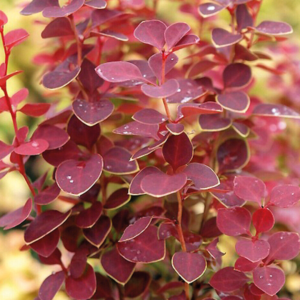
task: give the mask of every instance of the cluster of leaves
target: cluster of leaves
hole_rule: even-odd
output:
[[[255,24],[262,0],[220,0],[197,5],[191,1],[180,5],[180,11],[193,17],[202,35],[207,23],[211,29],[216,13],[226,9],[232,18],[227,29],[214,28],[211,33],[212,43],[192,34],[190,26],[183,22],[170,23],[155,19],[158,1],[146,5],[143,0],[120,0],[117,6],[108,8],[104,0],[72,0],[61,8],[57,0],[33,0],[20,12],[25,15],[42,12],[44,17],[51,18],[42,33],[44,39],[52,39],[46,52],[35,57],[35,62],[46,69],[41,83],[50,90],[67,89],[72,104],[62,111],[57,111],[57,103],[28,103],[19,107],[29,94],[25,88],[10,97],[7,91],[7,80],[21,72],[6,73],[11,50],[29,36],[25,30],[19,29],[3,34],[7,16],[0,12],[0,29],[6,61],[0,67],[0,87],[3,93],[0,103],[0,112],[10,112],[16,136],[10,145],[0,142],[0,178],[13,171],[21,173],[32,194],[22,207],[0,218],[0,225],[7,229],[26,223],[24,251],[30,249],[37,253],[42,263],[61,266],[61,271],[51,274],[41,286],[37,300],[51,300],[62,286],[70,297],[76,299],[168,299],[172,300],[221,298],[231,300],[278,299],[276,295],[284,285],[285,277],[280,262],[295,258],[300,250],[300,241],[297,233],[278,231],[275,221],[281,210],[295,206],[300,199],[300,190],[294,177],[282,177],[277,163],[278,151],[266,152],[266,143],[273,140],[274,133],[282,132],[282,118],[300,118],[297,112],[285,105],[264,103],[256,96],[248,96],[255,81],[254,75],[258,68],[273,73],[273,69],[262,62],[271,58],[267,53],[255,50],[257,44],[283,41],[292,28],[286,23],[271,21]],[[222,252],[217,248],[220,235],[237,237],[236,252],[239,256],[232,267],[222,268]],[[53,168],[52,176],[45,173],[33,183],[27,175],[24,166],[30,157],[38,155]],[[18,127],[16,116],[20,112],[30,117],[46,117],[28,138],[28,127]],[[53,210],[51,203],[68,202],[71,207],[65,211]],[[181,51],[186,57],[179,62],[176,51]],[[67,253],[68,263],[62,261],[62,253]],[[195,208],[199,203],[203,209],[199,215]]]

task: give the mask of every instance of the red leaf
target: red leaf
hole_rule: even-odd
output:
[[[167,27],[164,23],[158,20],[148,20],[150,21],[145,21],[141,22],[135,30],[134,35],[137,39],[143,43],[148,44],[149,44],[155,47],[159,50],[163,49],[165,43],[165,39],[164,34]]]
[[[24,236],[25,241],[27,244],[31,244],[41,239],[45,236],[53,231],[61,225],[67,220],[70,215],[71,211],[67,212],[63,214],[58,211],[54,210],[49,210],[44,212],[39,215],[31,222],[29,226],[26,230]]]
[[[234,63],[229,65],[224,69],[223,74],[224,87],[227,88],[241,88],[245,86],[250,82],[251,78],[251,71],[250,67],[244,64],[240,63]]]
[[[174,171],[175,171],[181,166],[183,166],[189,163],[193,156],[193,147],[191,142],[186,133],[182,133],[179,135],[171,135],[166,142],[163,147],[162,152],[163,150],[163,155],[166,161],[167,162],[172,166]]]
[[[139,195],[144,194],[144,192],[141,187],[141,183],[143,179],[144,178],[148,175],[155,174],[159,174],[160,172],[160,170],[158,168],[154,167],[147,167],[142,170],[135,176],[131,182],[129,189],[129,194],[134,195]]]
[[[128,193],[128,189],[126,188],[122,188],[118,190],[117,190],[110,195],[106,201],[105,204],[104,208],[107,210],[112,210],[117,209],[123,206],[129,202],[131,198],[131,197]]]
[[[4,37],[4,42],[5,46],[11,49],[12,48],[23,42],[29,35],[24,29],[16,29],[7,33]]]
[[[159,125],[157,124],[153,125],[140,123],[135,121],[134,121],[124,125],[113,130],[113,132],[117,134],[130,135],[138,135],[140,136],[153,138],[157,140],[159,140],[157,133],[159,129]]]
[[[220,5],[213,3],[209,2],[207,3],[201,4],[199,7],[199,12],[202,17],[206,18],[212,16],[216,14],[220,11],[224,9],[227,6]]]
[[[110,231],[112,226],[111,220],[109,217],[102,215],[93,227],[83,229],[83,233],[86,239],[93,245],[98,248],[102,245]]]
[[[198,253],[177,252],[173,255],[172,260],[172,265],[175,270],[184,281],[190,284],[191,283],[196,280],[202,276],[206,269],[206,261],[202,255]]]
[[[104,170],[110,173],[117,174],[131,174],[136,172],[139,170],[138,165],[136,161],[130,161],[131,155],[131,153],[125,149],[120,147],[113,147],[105,153],[103,157],[104,163]]]
[[[128,226],[125,230],[122,236],[119,241],[119,242],[123,242],[128,241],[134,238],[135,238],[141,234],[150,226],[152,219],[152,217],[142,217],[136,221],[131,225]]]
[[[151,225],[144,231],[136,237],[127,241],[117,244],[118,251],[127,261],[135,262],[150,263],[159,261],[164,259],[166,252],[165,240],[158,240],[157,233],[157,227]]]
[[[181,135],[184,131],[184,126],[182,124],[178,123],[177,124],[175,123],[168,123],[166,126],[166,127],[171,134],[174,135]]]
[[[196,188],[200,190],[208,189],[216,186],[220,184],[220,182],[217,176],[213,170],[209,167],[203,164],[197,163],[190,163],[183,171],[189,180],[192,180]]]
[[[50,204],[52,202],[58,197],[60,193],[60,189],[56,183],[53,184],[42,191],[38,193],[39,194],[35,196],[34,199],[35,204],[44,205]]]
[[[212,32],[212,40],[215,46],[218,47],[225,47],[233,45],[237,43],[242,40],[242,35],[238,34],[233,34],[223,29],[219,28],[214,28]]]
[[[53,21],[46,25],[45,29],[42,31],[41,35],[43,39],[47,38],[58,37],[70,36],[74,36],[74,32],[72,29],[71,24],[68,18],[64,17],[60,18],[57,18],[53,20]]]
[[[272,229],[274,225],[275,221],[274,215],[273,214],[269,209],[265,208],[261,208],[254,212],[254,213],[252,217],[252,222],[255,228],[257,233],[266,232]]]
[[[65,285],[67,294],[71,297],[78,300],[83,299],[88,299],[92,297],[96,290],[96,277],[93,268],[88,264],[87,263],[87,268],[84,274],[79,278],[73,278],[70,276],[66,278]]]
[[[52,274],[44,280],[39,290],[38,297],[39,295],[40,300],[52,300],[61,287],[65,279],[65,276],[63,271],[62,271]]]
[[[138,67],[131,63],[123,61],[117,61],[115,62],[110,62],[102,64],[96,68],[96,71],[99,76],[105,80],[109,82],[123,82],[129,80],[143,79],[143,77]]]
[[[268,256],[270,250],[270,246],[268,242],[263,240],[254,240],[254,241],[247,239],[240,239],[236,244],[235,249],[236,247],[236,252],[241,256],[247,259],[252,262],[256,262],[260,261]]]
[[[267,21],[263,21],[255,28],[257,32],[265,34],[274,35],[274,36],[281,35],[289,34],[293,32],[293,31],[292,27],[288,24],[284,22]]]
[[[269,205],[276,205],[274,206],[285,208],[294,206],[300,199],[300,189],[298,186],[288,185],[281,185],[273,188],[270,195],[270,200],[268,204]]]
[[[235,207],[233,208],[222,208],[218,210],[217,219],[217,225],[221,232],[227,235],[232,236],[237,236],[243,234],[248,234],[249,232],[251,221],[251,216],[250,212],[246,209],[241,207]]]
[[[80,212],[78,216],[76,217],[75,222],[76,226],[80,227],[81,228],[88,228],[93,227],[100,217],[102,213],[102,203],[97,201],[95,201],[91,206],[91,207]]]
[[[98,9],[102,9],[106,8],[107,4],[106,1],[102,0],[89,0],[85,2],[85,5],[90,7]]]
[[[282,270],[276,267],[266,266],[262,267],[259,267],[254,270],[253,275],[253,280],[255,285],[260,289],[267,294],[271,296],[274,296],[283,286],[285,282],[285,276]]]
[[[214,102],[208,102],[199,104],[194,103],[190,103],[184,104],[178,106],[178,116],[179,118],[193,116],[193,115],[208,114],[217,114],[223,112],[223,108],[218,104]]]
[[[0,227],[5,227],[4,230],[7,230],[12,228],[15,227],[20,224],[25,220],[26,220],[29,215],[30,215],[32,208],[32,200],[30,197],[26,202],[24,206],[1,217],[0,220]]]
[[[256,105],[252,112],[252,115],[265,116],[273,117],[277,117],[292,118],[299,119],[300,115],[292,109],[286,106],[281,104],[276,104],[263,103]]]
[[[154,197],[162,197],[176,192],[180,190],[186,184],[187,178],[185,174],[184,173],[180,173],[175,175],[168,175],[161,172],[156,174],[151,174],[144,177],[141,182],[141,187],[144,192],[145,193]],[[156,183],[160,183],[159,185]]]
[[[226,109],[234,112],[245,113],[248,109],[250,104],[250,100],[247,94],[241,91],[237,91],[235,92],[228,92],[223,94],[219,94],[217,97],[217,101],[222,107]]]
[[[250,261],[243,257],[239,257],[236,261],[234,267],[235,270],[242,272],[249,272],[254,270],[260,263],[259,261],[254,263]]]
[[[74,112],[79,119],[83,122],[89,126],[91,126],[101,122],[108,118],[113,112],[114,110],[114,106],[110,101],[106,100],[102,100],[95,102],[87,102],[83,100],[79,99],[78,99],[74,101],[72,105]]]
[[[87,161],[69,160],[65,161],[58,166],[56,173],[56,179],[57,183],[62,190],[70,194],[76,195],[80,195],[84,193],[94,185],[101,175],[103,167],[103,160],[101,156],[97,154],[93,154]]]
[[[223,118],[221,115],[217,114],[209,115],[211,114],[204,114],[199,116],[199,124],[201,128],[202,131],[221,131],[226,129],[230,127],[232,122],[232,120],[228,118]]]
[[[62,6],[64,7],[56,6],[47,6],[43,11],[43,16],[49,18],[56,17],[54,18],[67,16],[71,14],[72,14],[78,10],[83,6],[84,2],[84,0],[72,0],[69,4]]]
[[[5,144],[4,142],[0,141],[0,160],[1,160],[11,153],[14,149],[14,147],[10,145]]]
[[[24,71],[16,71],[14,72],[9,74],[2,77],[0,75],[0,85],[1,87],[5,85],[6,81],[12,77],[19,74],[23,72]]]
[[[6,15],[3,11],[0,11],[0,26],[1,26],[5,25],[8,21],[8,19]]]
[[[168,26],[164,33],[165,39],[168,49],[168,50],[174,47],[190,30],[191,29],[186,23],[178,22]]]
[[[48,149],[49,145],[47,141],[42,139],[36,139],[29,142],[22,144],[18,147],[14,149],[14,152],[21,155],[38,155],[42,153]]]
[[[237,27],[238,31],[242,31],[240,30],[245,29],[248,27],[252,27],[253,25],[253,20],[251,15],[249,12],[246,4],[240,4],[242,5],[238,5],[236,9],[236,15]]]
[[[261,206],[262,201],[266,195],[266,187],[264,183],[259,179],[255,177],[241,176],[236,176],[234,180],[234,191],[237,196],[242,199],[246,201],[252,201],[257,203]]]
[[[130,280],[125,284],[124,289],[124,293],[125,297],[134,298],[135,298],[141,295],[146,291],[150,284],[151,280],[149,273],[144,272],[140,271],[136,271],[132,276]]]
[[[269,237],[268,241],[270,245],[270,252],[266,262],[270,262],[274,260],[290,260],[294,258],[299,254],[300,250],[300,241],[299,236],[297,233],[291,232],[276,232],[270,237]]]
[[[168,97],[176,93],[179,87],[177,80],[173,79],[171,79],[167,81],[160,86],[154,86],[146,84],[143,84],[141,87],[142,92],[149,97],[156,98],[163,98]]]
[[[235,271],[233,267],[226,267],[216,272],[212,277],[209,283],[215,289],[221,292],[232,292],[239,289],[243,287],[246,282],[248,281],[248,277],[243,273],[236,271]]]
[[[100,261],[103,268],[107,274],[109,276],[117,282],[123,285],[127,283],[132,275],[134,271],[136,264],[131,262],[130,262],[122,257],[119,253],[116,248],[113,248],[113,249],[106,252],[101,256]]]
[[[30,245],[31,248],[41,256],[45,257],[49,257],[55,250],[58,244],[60,236],[59,230],[57,229],[56,229],[41,239],[31,244]]]
[[[52,150],[61,147],[67,143],[70,138],[67,133],[63,130],[55,126],[49,125],[40,125],[33,134],[32,137],[33,140],[40,139],[42,139],[47,141],[49,145],[47,150]]]
[[[132,118],[137,121],[141,123],[148,124],[160,124],[166,121],[167,119],[168,118],[164,115],[158,112],[157,110],[149,108],[145,108],[147,109],[143,109],[135,113]]]
[[[200,39],[199,38],[199,37],[193,34],[189,34],[185,36],[173,47],[172,51],[176,51],[181,49],[198,43]]]

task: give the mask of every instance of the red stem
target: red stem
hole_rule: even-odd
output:
[[[161,83],[162,85],[165,81],[165,66],[166,60],[168,56],[164,54],[166,53],[163,50],[162,55],[162,62],[161,79]],[[171,121],[172,123],[172,120],[169,108],[167,102],[165,98],[162,98],[164,106],[167,116],[170,122]]]

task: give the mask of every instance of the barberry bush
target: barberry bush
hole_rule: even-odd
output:
[[[33,60],[43,69],[41,84],[49,91],[41,103],[32,103],[26,87],[12,95],[8,93],[9,80],[22,71],[8,73],[11,51],[30,35],[22,28],[6,32],[7,16],[0,11],[0,32],[5,58],[0,67],[0,112],[10,114],[15,135],[10,144],[0,141],[0,179],[10,172],[19,172],[27,184],[30,195],[22,207],[1,217],[0,224],[6,231],[22,224],[25,229],[23,251],[34,251],[42,264],[59,266],[59,271],[49,274],[40,287],[36,300],[51,300],[61,288],[71,299],[95,299],[192,300],[201,299],[252,300],[277,299],[289,296],[284,289],[285,279],[284,261],[295,259],[300,250],[299,236],[289,218],[293,212],[299,214],[298,203],[300,199],[299,176],[299,155],[285,134],[286,119],[300,119],[293,97],[297,97],[297,90],[292,88],[300,80],[293,61],[287,59],[295,49],[286,40],[292,29],[290,25],[276,20],[256,22],[263,0],[171,1],[177,10],[174,23],[164,19],[157,13],[161,1],[127,0],[114,1],[94,0],[73,0],[61,5],[58,0],[33,0],[22,8],[22,16],[40,13],[44,16],[42,36],[48,43]],[[259,71],[270,75],[258,86],[275,90],[281,95],[278,102],[261,97],[256,87]],[[222,266],[223,253],[220,249],[220,239],[234,241],[236,253],[230,258],[230,265]],[[33,181],[28,171],[38,157],[49,170]],[[20,113],[36,120],[33,128],[19,126],[16,118]],[[270,63],[277,53],[285,55],[287,61]],[[227,14],[229,23],[219,22],[218,13]],[[284,72],[293,78],[292,87],[284,81]]]

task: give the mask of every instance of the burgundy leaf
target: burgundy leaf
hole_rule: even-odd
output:
[[[132,276],[130,280],[125,284],[124,289],[124,293],[125,297],[134,298],[135,298],[143,294],[145,290],[149,287],[151,280],[150,274],[142,271],[136,271]]]
[[[107,4],[106,1],[102,0],[87,0],[85,3],[85,5],[96,9],[102,9],[106,8]]]
[[[4,230],[7,230],[12,228],[15,227],[23,222],[23,221],[27,219],[27,218],[30,214],[32,209],[32,200],[30,197],[26,202],[24,206],[1,217],[0,220],[0,227],[4,227]]]
[[[104,170],[111,173],[116,174],[131,174],[137,172],[139,169],[138,165],[136,161],[130,161],[131,155],[132,154],[125,149],[120,147],[114,147],[107,151],[103,157],[104,163]]]
[[[105,80],[109,82],[121,82],[129,80],[142,79],[143,79],[143,77],[138,67],[137,67],[133,64],[129,62],[122,61],[119,61],[115,62],[110,62],[102,64],[96,68],[96,71],[99,76]]]
[[[268,263],[274,260],[290,260],[294,258],[299,254],[300,248],[300,241],[299,236],[297,233],[291,232],[276,232],[270,237],[269,237],[268,241],[270,245],[270,253],[267,259]]]
[[[238,31],[240,31],[247,28],[248,27],[252,27],[253,25],[253,20],[251,15],[249,12],[246,4],[240,4],[242,5],[238,5],[236,9],[236,15],[237,27]]]
[[[219,5],[214,3],[209,2],[207,3],[201,4],[199,7],[199,12],[201,16],[205,18],[208,17],[212,16],[216,14],[220,11],[224,9],[226,6]]]
[[[193,181],[194,184],[197,189],[202,190],[211,188],[216,186],[220,184],[220,182],[217,176],[213,170],[209,167],[203,164],[197,163],[191,163],[185,168],[183,172],[186,174],[188,179]]]
[[[54,17],[54,18],[68,16],[74,13],[82,7],[84,3],[84,0],[72,0],[70,3],[62,7],[58,6],[50,6],[46,7],[43,11],[43,16],[51,18]]]
[[[72,29],[71,24],[68,18],[64,17],[60,18],[57,18],[55,19],[47,25],[41,34],[42,38],[62,37],[63,36],[72,36],[74,35],[74,31]]]
[[[161,171],[157,168],[155,167],[147,167],[142,170],[135,176],[131,182],[129,189],[129,194],[134,195],[139,195],[144,194],[144,192],[141,187],[141,183],[144,178],[148,175],[155,174],[160,174]]]
[[[70,194],[76,195],[80,195],[84,193],[94,185],[99,178],[102,172],[103,166],[103,160],[101,156],[97,154],[93,154],[87,161],[69,160],[65,161],[58,166],[56,173],[56,179],[57,183],[62,190]]]
[[[217,101],[223,108],[236,112],[243,113],[247,111],[249,107],[250,103],[250,100],[247,94],[241,91],[237,91],[235,92],[228,92],[223,94],[219,94],[217,97]]]
[[[12,48],[23,42],[29,35],[24,29],[15,29],[5,34],[4,39],[4,45],[9,48],[11,49]]]
[[[69,267],[69,275],[74,278],[78,278],[82,276],[86,268],[87,262],[88,249],[83,247],[76,249],[75,253],[72,258]]]
[[[80,227],[81,228],[89,228],[94,226],[94,225],[100,217],[102,213],[102,203],[97,201],[95,201],[91,206],[91,207],[80,212],[78,216],[76,217],[75,222],[76,226]]]
[[[262,267],[259,267],[254,270],[253,275],[253,280],[255,285],[261,290],[267,294],[271,296],[274,296],[283,286],[285,282],[285,276],[282,270],[276,267],[266,266]]]
[[[43,139],[38,139],[22,144],[16,148],[14,150],[15,153],[22,155],[38,155],[42,153],[48,149],[49,145],[47,141]]]
[[[80,121],[74,114],[69,121],[68,124],[67,131],[70,137],[76,144],[84,146],[88,148],[89,149],[91,149],[95,143],[96,143],[100,136],[101,132],[100,126],[97,124],[93,126],[88,126]]]
[[[157,234],[157,227],[151,225],[144,231],[136,237],[127,241],[117,244],[118,251],[125,259],[132,262],[136,262],[149,263],[156,262],[164,259],[166,251],[165,241],[158,239]]]
[[[247,259],[252,262],[256,262],[260,261],[268,256],[270,250],[270,246],[268,242],[263,240],[253,240],[253,241],[249,239],[240,239],[236,244],[235,249],[236,247],[236,252],[241,256]]]
[[[115,129],[113,132],[117,134],[130,135],[139,135],[145,137],[150,137],[159,140],[157,133],[159,129],[158,123],[154,125],[150,124],[145,124],[134,121],[133,121]]]
[[[46,278],[42,284],[39,290],[38,297],[39,295],[40,300],[52,300],[61,287],[65,279],[65,276],[63,271],[61,271],[56,273],[55,273]]]
[[[96,223],[91,228],[87,228],[83,229],[83,233],[86,239],[93,245],[98,248],[102,245],[110,231],[112,226],[111,220],[109,217],[102,215]]]
[[[170,49],[174,47],[190,30],[191,28],[185,23],[178,22],[168,26],[164,33],[165,39],[168,49]]]
[[[274,215],[273,214],[269,209],[265,208],[261,208],[254,212],[254,213],[252,217],[252,222],[257,232],[257,233],[266,232],[272,229],[274,225],[275,221]]]
[[[154,86],[146,84],[143,84],[141,87],[142,92],[146,95],[153,98],[163,98],[168,97],[176,93],[179,87],[178,83],[175,79],[171,79],[169,80],[160,86]]]
[[[232,128],[241,136],[245,138],[246,137],[249,135],[250,131],[249,127],[248,127],[244,124],[243,123],[233,122],[232,124]]]
[[[300,199],[300,189],[298,186],[288,185],[281,185],[273,188],[270,195],[270,200],[268,204],[275,205],[275,206],[285,208],[294,206]]]
[[[257,105],[256,105],[252,113],[254,115],[264,116],[277,117],[292,118],[299,119],[300,115],[292,109],[284,105],[280,104],[274,104],[262,103]]]
[[[196,280],[202,276],[206,269],[206,260],[201,254],[197,253],[178,252],[173,255],[172,260],[172,265],[175,270],[184,281],[190,284],[191,283]]]
[[[127,283],[132,275],[134,271],[135,267],[136,264],[129,261],[123,258],[119,253],[116,248],[114,248],[106,252],[101,256],[100,261],[103,268],[107,274],[109,276],[117,282],[123,285]]]
[[[112,210],[117,209],[123,206],[129,202],[131,198],[131,197],[128,193],[128,189],[126,188],[120,188],[122,189],[117,190],[110,195],[106,201],[104,207],[107,210]]]
[[[109,278],[104,276],[97,272],[96,271],[97,288],[95,294],[94,294],[92,299],[102,299],[100,298],[110,299],[110,297],[112,294],[112,286],[111,282]]]
[[[239,289],[243,287],[244,285],[248,280],[248,279],[245,274],[241,272],[235,271],[233,267],[226,267],[216,272],[212,277],[209,283],[215,289],[221,292],[232,292]]]
[[[53,71],[46,74],[43,78],[43,84],[46,88],[51,89],[58,89],[63,87],[67,85],[71,82],[77,77],[80,72],[80,67],[76,67],[71,71],[66,70],[58,71]]]
[[[54,210],[49,210],[44,212],[39,215],[32,221],[27,229],[26,229],[24,237],[25,241],[27,244],[31,244],[41,239],[45,236],[53,231],[61,225],[67,220],[70,215],[71,211],[67,212],[63,214],[58,211]]]
[[[235,270],[242,272],[249,272],[254,270],[260,263],[260,261],[254,263],[250,261],[243,257],[239,257],[236,261],[234,267]]]
[[[73,110],[77,117],[88,126],[91,126],[101,122],[108,118],[113,112],[114,110],[114,106],[110,101],[106,100],[102,100],[95,102],[87,102],[83,100],[79,99],[76,99],[72,104]]]
[[[273,35],[277,36],[278,35],[283,35],[292,33],[293,31],[292,27],[288,24],[284,22],[267,21],[263,21],[255,28],[257,32],[265,34]]]
[[[162,53],[156,53],[149,58],[148,63],[150,68],[157,78],[161,84],[162,80],[162,74],[163,62],[163,58]],[[169,73],[174,67],[177,63],[178,62],[178,58],[174,53],[170,53],[165,59],[164,65],[165,71],[165,75]],[[146,77],[147,76],[143,77],[146,78]]]
[[[159,50],[163,49],[165,43],[165,39],[164,34],[167,27],[164,23],[158,20],[148,20],[150,21],[145,21],[141,22],[135,30],[134,35],[137,39],[143,43],[148,44],[149,44],[155,47]]]
[[[55,229],[55,230],[48,234],[46,236],[31,244],[30,245],[30,246],[35,252],[44,257],[49,257],[55,250],[58,244],[60,236],[59,230],[57,229]]]
[[[32,0],[21,12],[21,14],[25,15],[29,15],[41,12],[47,7],[55,6],[59,6],[58,1],[59,0]]]
[[[262,201],[266,195],[266,187],[263,181],[255,177],[241,176],[236,176],[234,180],[234,191],[237,196],[242,199],[246,201],[250,201],[255,202],[261,205]]]
[[[132,118],[137,121],[141,123],[148,124],[160,124],[166,121],[167,119],[168,118],[164,115],[158,112],[157,110],[149,108],[145,108],[147,109],[143,109],[135,113]]]
[[[222,208],[218,210],[217,219],[217,225],[221,232],[229,236],[237,236],[243,234],[248,234],[249,232],[251,221],[251,216],[250,212],[246,209],[241,207],[236,207],[232,208]]]
[[[49,265],[54,265],[58,264],[58,266],[61,262],[61,253],[59,249],[57,247],[56,249],[50,256],[46,258],[46,257],[39,256],[40,261],[44,264]]]
[[[163,147],[163,155],[166,161],[167,162],[172,166],[174,171],[175,171],[181,166],[185,165],[189,163],[193,156],[193,147],[191,142],[186,133],[182,133],[179,135],[171,135],[166,142]]]
[[[92,297],[96,290],[96,278],[95,273],[92,267],[88,264],[87,263],[87,268],[85,272],[81,277],[77,278],[72,278],[71,276],[67,277],[65,284],[66,291],[69,296],[75,299],[88,299]]]
[[[182,291],[180,294],[172,296],[169,298],[167,299],[170,300],[185,300],[187,299],[185,293],[185,291]]]
[[[217,114],[212,114],[214,115],[208,114],[203,114],[199,116],[199,124],[200,126],[202,131],[221,131],[226,129],[230,127],[232,122],[231,119],[227,118],[223,118],[221,115]]]
[[[172,50],[173,52],[181,49],[198,43],[200,39],[199,38],[199,37],[193,34],[187,34],[174,46]]]
[[[225,47],[233,45],[237,43],[242,39],[242,35],[238,34],[233,34],[223,29],[219,28],[215,28],[212,32],[212,40],[215,46],[218,47]]]
[[[222,107],[218,104],[214,102],[208,102],[199,104],[193,103],[183,104],[178,106],[178,116],[179,118],[193,116],[193,115],[208,114],[217,114],[223,111]]]
[[[174,135],[180,135],[184,133],[184,125],[183,125],[180,123],[168,123],[166,126],[166,127],[171,134]]]
[[[165,174],[162,172],[155,174],[151,174],[144,177],[141,182],[141,187],[144,192],[145,193],[154,197],[162,197],[176,192],[180,190],[185,184],[187,180],[187,178],[185,174],[184,173],[180,173],[175,175],[169,175]],[[159,185],[156,183],[160,183]]]
[[[40,125],[33,134],[32,137],[33,140],[42,139],[48,142],[49,145],[47,150],[51,150],[56,149],[63,146],[64,145],[68,142],[69,138],[68,134],[63,130],[55,126],[49,125]]]
[[[47,205],[54,201],[59,195],[60,193],[60,189],[56,183],[53,184],[42,191],[35,196],[34,199],[35,204],[43,205]]]
[[[142,217],[136,221],[131,225],[128,226],[125,230],[122,236],[119,241],[119,242],[123,242],[128,241],[134,238],[135,238],[141,234],[150,226],[152,219],[152,217]]]
[[[223,74],[224,87],[227,88],[241,88],[247,85],[250,81],[252,76],[251,73],[251,69],[247,65],[240,63],[234,63],[229,65],[224,69]]]

